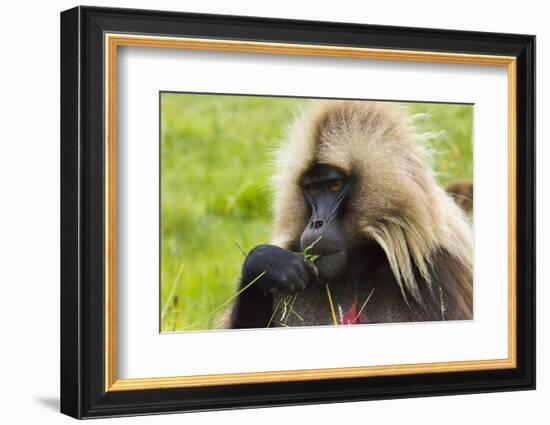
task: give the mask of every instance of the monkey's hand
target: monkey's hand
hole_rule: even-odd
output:
[[[259,245],[252,250],[248,255],[243,265],[243,270],[242,274],[243,278],[242,284],[243,286],[250,282],[263,272],[266,272],[254,285],[262,291],[264,295],[280,293],[287,294],[292,294],[302,290],[311,282],[315,275],[314,267],[309,261],[305,261],[303,255],[272,245]]]

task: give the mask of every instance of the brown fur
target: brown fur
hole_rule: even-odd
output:
[[[452,182],[447,185],[446,190],[453,198],[458,205],[471,217],[473,213],[473,183],[470,181],[455,181],[457,182]]]

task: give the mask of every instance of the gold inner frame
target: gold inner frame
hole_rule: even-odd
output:
[[[503,56],[366,48],[208,39],[168,37],[106,33],[104,41],[105,51],[105,221],[105,391],[121,391],[276,382],[398,375],[505,369],[516,367],[516,157],[516,58],[512,56]],[[508,79],[508,357],[504,359],[351,367],[281,371],[166,377],[162,378],[117,379],[116,367],[117,357],[116,292],[116,185],[117,61],[117,50],[119,46],[221,51],[366,59],[500,66],[507,67]]]

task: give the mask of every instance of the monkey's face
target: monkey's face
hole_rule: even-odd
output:
[[[301,251],[308,249],[308,253],[318,257],[315,263],[319,272],[319,279],[326,283],[337,283],[338,279],[345,273],[348,254],[348,240],[343,222],[343,215],[350,187],[350,180],[342,171],[327,165],[318,164],[306,172],[302,180],[302,185],[305,202],[309,206],[310,218],[300,238]]]

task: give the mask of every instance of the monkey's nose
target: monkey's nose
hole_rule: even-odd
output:
[[[324,222],[323,220],[313,220],[311,223],[311,227],[315,229],[319,229],[323,226]]]

